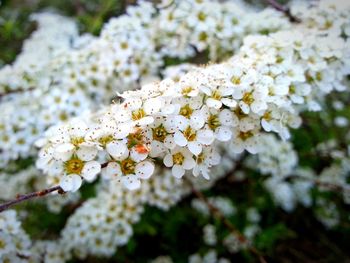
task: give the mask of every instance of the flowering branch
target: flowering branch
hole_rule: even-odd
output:
[[[213,215],[222,222],[231,233],[235,236],[236,236],[239,241],[244,244],[248,244],[249,242],[245,236],[239,231],[238,231],[232,223],[225,217],[217,207],[210,203],[207,197],[201,192],[197,190],[194,186],[191,181],[185,178],[186,181],[195,195],[205,203]],[[251,245],[249,245],[248,248],[252,253],[256,255],[261,263],[266,263],[266,261],[259,251],[254,247]]]
[[[266,0],[272,7],[278,11],[282,12],[289,18],[291,22],[301,22],[300,19],[292,15],[289,8],[283,5],[282,5],[274,0]]]

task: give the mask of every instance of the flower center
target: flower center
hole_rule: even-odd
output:
[[[194,141],[196,138],[196,134],[195,130],[194,130],[189,126],[184,130],[183,134],[185,138],[189,141]]]
[[[181,93],[183,94],[181,95],[188,96],[189,93],[194,90],[193,87],[189,86],[183,88]]]
[[[166,130],[163,126],[164,125],[161,125],[157,127],[153,129],[152,128],[153,134],[153,139],[161,142],[165,142],[164,141],[167,135],[167,131]]]
[[[184,161],[185,158],[184,157],[182,154],[182,153],[179,152],[173,155],[173,163],[178,165],[182,165]]]
[[[208,121],[208,125],[210,129],[214,130],[218,127],[220,126],[220,122],[218,116],[218,115],[211,114],[208,118],[207,123]]]
[[[279,64],[283,62],[284,60],[284,58],[278,55],[276,58],[276,63]]]
[[[84,162],[81,160],[75,157],[74,157],[66,162],[64,167],[67,174],[76,174],[80,175],[82,170],[84,166]]]
[[[296,90],[296,86],[292,84],[289,86],[289,93],[291,94],[295,94]]]
[[[128,43],[124,42],[123,41],[120,45],[121,48],[123,49],[127,49],[128,47]]]
[[[128,141],[127,145],[129,149],[137,145],[141,145],[144,144],[144,138],[141,128],[134,133],[130,133],[127,137]]]
[[[252,92],[247,92],[249,93],[245,93],[242,99],[243,101],[244,102],[248,105],[252,104],[254,101],[253,95]]]
[[[241,131],[239,135],[240,138],[244,141],[253,136],[253,133],[250,131],[245,132]]]
[[[203,31],[203,33],[202,31],[199,35],[199,40],[201,41],[205,41],[209,38],[208,37],[207,33]]]
[[[189,104],[184,105],[186,106],[181,107],[180,112],[179,111],[180,115],[181,115],[187,118],[190,118],[191,114],[192,116],[193,110],[189,105]]]
[[[75,146],[77,146],[84,142],[84,138],[82,137],[73,137],[75,138],[71,138],[71,143]]]
[[[101,145],[105,147],[108,143],[112,142],[114,138],[113,137],[112,135],[106,135],[108,136],[104,136],[100,138],[98,139],[100,140],[98,140]]]
[[[207,16],[205,13],[201,12],[199,12],[197,16],[199,21],[205,21],[205,20]]]
[[[271,112],[270,111],[266,111],[263,116],[262,118],[268,121],[270,121],[272,119]]]
[[[132,112],[132,120],[137,121],[135,120],[139,120],[146,116],[146,115],[145,111],[141,108]]]
[[[200,164],[204,162],[205,158],[205,154],[203,152],[199,154],[196,160],[197,164]]]
[[[120,164],[122,172],[124,175],[133,174],[135,174],[135,170],[136,162],[129,158],[126,159],[120,162]]]
[[[239,120],[240,120],[248,115],[244,113],[240,107],[236,107],[234,110],[235,115],[237,116]]]
[[[236,85],[239,85],[241,83],[241,79],[238,77],[234,76],[231,78],[231,82]]]
[[[217,90],[215,90],[212,94],[212,96],[210,96],[214,99],[219,100],[222,98],[221,93]]]

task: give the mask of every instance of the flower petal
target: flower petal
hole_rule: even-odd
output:
[[[100,173],[101,169],[101,164],[96,161],[90,161],[85,164],[82,171],[82,175],[84,179],[90,182],[94,180],[95,179],[97,174]]]
[[[174,177],[178,178],[182,178],[185,173],[185,171],[183,167],[179,165],[174,165],[172,168],[172,173]]]
[[[93,160],[96,156],[98,151],[97,148],[93,147],[80,146],[76,153],[79,159],[81,159],[83,161],[89,161]]]
[[[112,141],[114,142],[111,142],[106,145],[106,149],[109,154],[114,158],[117,159],[124,155],[127,150],[127,145],[126,147],[125,143],[117,141]]]
[[[154,164],[150,162],[146,161],[145,161],[136,165],[135,170],[137,175],[142,179],[146,179],[150,178],[154,171]]]
[[[125,187],[130,190],[135,190],[140,188],[141,186],[141,182],[136,175],[130,175],[128,176],[124,176],[122,179],[122,181]]]

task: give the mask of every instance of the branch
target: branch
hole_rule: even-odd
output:
[[[26,194],[21,195],[17,195],[16,199],[12,200],[11,200],[0,205],[0,212],[2,212],[7,209],[13,205],[20,203],[24,201],[32,199],[36,197],[40,197],[45,196],[50,193],[58,191],[58,193],[62,194],[65,193],[61,187],[59,186],[56,186],[42,190]]]
[[[209,209],[214,216],[221,221],[232,234],[237,237],[240,242],[245,244],[249,244],[248,240],[247,239],[242,233],[237,230],[234,226],[221,212],[217,207],[210,203],[207,197],[201,192],[196,189],[191,181],[186,178],[183,179],[186,180],[190,187],[193,193],[206,204]],[[252,253],[256,255],[260,262],[261,263],[267,263],[263,256],[261,254],[256,248],[251,245],[249,245],[248,248]]]
[[[28,91],[32,91],[36,89],[33,87],[26,89],[19,89],[11,90],[7,92],[4,93],[0,93],[0,99],[8,95],[12,94],[23,93]]]
[[[38,191],[37,191],[30,193],[21,195],[17,195],[16,199],[8,201],[2,204],[0,204],[0,213],[12,206],[16,204],[20,203],[24,201],[32,199],[36,197],[40,197],[45,196],[50,193],[55,192],[57,191],[59,194],[63,194],[66,192],[59,186],[53,186],[53,187]],[[108,162],[106,163],[101,164],[101,168],[105,168],[108,164]]]
[[[329,182],[322,181],[318,179],[314,178],[310,178],[302,176],[296,175],[290,175],[292,176],[288,176],[288,178],[294,179],[299,179],[313,183],[317,186],[326,188],[328,190],[336,192],[341,192],[346,191],[349,189],[345,186],[341,186],[343,185],[336,184]]]
[[[266,0],[268,3],[270,5],[275,9],[278,11],[282,12],[288,17],[291,22],[296,22],[298,23],[302,21],[298,18],[292,15],[289,8],[283,5],[282,5],[274,0]]]

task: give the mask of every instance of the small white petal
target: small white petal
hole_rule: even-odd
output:
[[[191,141],[193,142],[188,142],[188,148],[193,154],[197,156],[198,155],[200,154],[202,150],[202,146],[199,142],[195,141]]]
[[[268,122],[264,119],[262,119],[261,122],[261,124],[264,130],[268,132],[270,132],[272,127],[271,126],[269,122]]]
[[[148,116],[144,117],[141,119],[137,121],[135,121],[136,124],[141,126],[145,126],[153,123],[154,122],[154,118],[151,116]]]
[[[119,164],[115,162],[109,162],[111,163],[107,163],[109,164],[107,165],[105,174],[106,174],[108,178],[110,178],[122,176],[122,173],[121,168]]]
[[[79,159],[81,159],[83,161],[89,161],[93,160],[96,156],[98,151],[97,148],[93,147],[90,147],[80,146],[76,153]]]
[[[174,140],[177,145],[182,146],[182,147],[187,145],[187,140],[181,132],[176,132],[174,135]]]
[[[148,155],[148,153],[138,153],[135,149],[134,147],[130,152],[130,156],[134,161],[138,162],[142,161],[146,159]]]
[[[243,113],[248,114],[250,110],[249,106],[245,103],[242,101],[240,101],[239,104],[240,107],[243,112]]]
[[[94,180],[95,179],[97,174],[100,173],[101,169],[101,164],[95,161],[90,161],[85,164],[82,170],[82,174],[83,178],[90,182]]]
[[[145,101],[143,107],[144,110],[147,115],[151,115],[157,113],[161,109],[162,105],[161,100],[158,98],[152,98]]]
[[[212,144],[215,138],[214,134],[212,130],[201,130],[197,132],[197,141],[205,145],[209,145]]]
[[[146,161],[145,161],[136,165],[135,170],[137,175],[142,179],[146,179],[150,178],[154,171],[154,164],[150,162]]]
[[[151,149],[149,154],[152,158],[159,157],[162,153],[166,152],[167,149],[164,144],[158,141],[152,141],[151,143],[151,147],[150,147]]]
[[[80,176],[75,174],[69,174],[71,175],[66,175],[61,179],[60,183],[60,187],[66,192],[72,191],[73,192],[77,191],[80,187],[82,183],[82,180]]]
[[[212,92],[210,88],[205,86],[201,86],[200,88],[200,92],[201,91],[207,95],[210,96]]]
[[[181,115],[179,115],[175,117],[175,120],[174,118],[176,128],[180,130],[184,130],[188,125],[189,124],[189,120],[185,117]]]
[[[215,132],[217,140],[222,141],[222,142],[229,141],[232,137],[232,132],[228,127],[222,126],[220,127],[218,127]]]
[[[221,100],[222,102],[225,106],[233,108],[236,107],[237,103],[235,100],[227,98],[222,98]]]
[[[167,154],[167,156],[166,154],[163,160],[164,165],[167,167],[172,167],[173,165],[173,156],[171,154]]]
[[[174,165],[172,168],[172,173],[174,177],[178,178],[182,178],[185,173],[185,171],[183,167],[179,165]]]
[[[141,186],[141,182],[138,178],[138,177],[134,175],[130,175],[128,176],[124,176],[122,179],[122,181],[125,187],[130,190],[135,190],[140,188]]]
[[[237,137],[231,144],[231,145],[230,149],[235,153],[242,153],[244,150],[244,144],[241,139],[237,139]]]
[[[221,124],[223,125],[233,127],[231,126],[236,126],[237,124],[233,117],[233,115],[231,111],[227,109],[223,109],[219,114],[219,119]]]
[[[116,139],[121,139],[125,138],[132,132],[133,126],[128,123],[120,123],[122,124],[118,124],[118,126],[116,130],[113,135]]]
[[[189,170],[194,168],[196,164],[195,160],[191,157],[190,158],[186,158],[184,161],[183,165],[184,169]]]
[[[114,142],[111,142],[106,145],[106,149],[109,154],[114,158],[117,159],[124,155],[127,150],[127,147],[125,143],[117,141],[112,141]]]
[[[57,160],[66,161],[70,159],[72,155],[75,148],[75,147],[73,144],[69,143],[65,143],[60,145],[59,145],[55,148],[54,153],[54,158]]]
[[[190,126],[195,129],[197,130],[203,127],[205,122],[204,115],[201,111],[197,111],[193,113],[190,119]]]
[[[208,98],[206,101],[206,105],[211,108],[220,109],[222,105],[222,102],[218,100],[212,98]]]
[[[169,149],[174,149],[176,146],[176,144],[174,140],[173,135],[169,135],[165,138],[164,142],[164,146]]]

